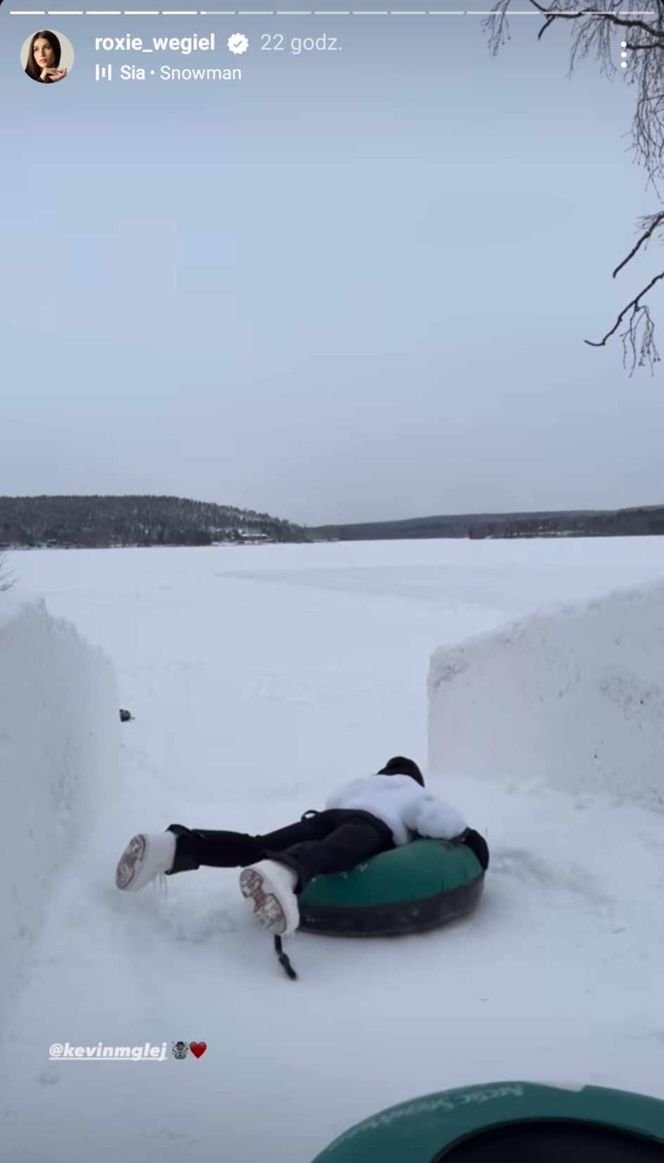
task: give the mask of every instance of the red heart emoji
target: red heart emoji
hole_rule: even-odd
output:
[[[198,1059],[204,1054],[207,1048],[207,1042],[190,1042],[189,1048],[194,1056]]]

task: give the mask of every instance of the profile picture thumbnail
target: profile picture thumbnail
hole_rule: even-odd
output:
[[[64,34],[50,30],[41,30],[36,32],[25,41],[21,49],[21,65],[29,78],[39,83],[50,84],[56,83],[68,77],[74,62],[74,52],[72,44]]]

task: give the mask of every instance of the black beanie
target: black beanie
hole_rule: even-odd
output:
[[[408,758],[398,756],[390,759],[388,762],[377,774],[396,775],[400,774],[410,776],[423,787],[425,786],[424,778],[420,769],[414,761]]]

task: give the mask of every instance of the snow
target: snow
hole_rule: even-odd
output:
[[[97,810],[81,816],[80,835],[54,872],[46,916],[17,972],[18,997],[5,1023],[0,1062],[3,1155],[17,1163],[116,1163],[117,1159],[306,1163],[350,1125],[388,1106],[437,1090],[513,1078],[590,1083],[664,1097],[664,1020],[662,1016],[664,841],[658,791],[663,543],[659,538],[506,542],[424,541],[149,550],[31,551],[11,555],[17,587],[0,601],[47,602],[12,666],[34,674],[54,617],[74,624],[76,647],[37,689],[22,681],[10,716],[3,714],[3,807],[9,830],[24,811],[37,740],[58,769],[58,728],[64,714],[97,741],[81,794]],[[262,832],[321,805],[330,790],[402,753],[426,766],[429,671],[432,677],[430,789],[449,800],[490,840],[492,858],[484,899],[472,917],[425,936],[363,941],[297,935],[287,944],[301,980],[287,981],[264,934],[245,912],[233,870],[200,869],[134,895],[117,892],[112,877],[119,853],[136,830],[160,830],[172,822]],[[168,1061],[105,1065],[47,1061],[54,1041],[85,1045],[168,1043]],[[209,1043],[204,1057],[175,1061],[169,1045],[179,1039]],[[112,683],[98,647],[112,659],[118,678],[112,729],[102,714]],[[440,685],[441,667],[462,656],[464,673]],[[33,828],[40,844],[53,822],[41,811]],[[122,779],[112,772],[117,737],[121,739]],[[119,706],[132,710],[136,720],[115,726]],[[598,735],[600,763],[587,750]]]
[[[74,846],[94,821],[120,783],[116,679],[111,664],[102,654],[82,641],[72,626],[50,617],[43,603],[22,601],[7,593],[0,595],[0,814],[5,824],[0,852],[0,910],[3,938],[0,949],[0,1019],[13,1000],[20,970],[43,924],[56,874]]]
[[[664,674],[664,584],[623,592],[568,609],[534,616],[453,648],[441,647],[432,658],[429,679],[430,703],[429,758],[431,771],[462,769],[465,773],[525,781],[540,777],[551,787],[578,794],[608,792],[617,797],[664,811]],[[491,772],[487,772],[486,753],[492,756]],[[497,706],[493,695],[501,691]]]

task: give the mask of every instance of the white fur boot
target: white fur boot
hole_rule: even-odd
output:
[[[296,895],[294,891],[298,878],[294,870],[273,860],[263,860],[244,869],[240,875],[240,888],[242,893],[257,919],[267,930],[277,936],[289,935],[295,931],[299,924],[299,911]]]
[[[138,834],[131,839],[117,865],[115,883],[120,890],[139,891],[159,875],[170,871],[174,862],[176,849],[176,837],[171,831],[156,834]]]

